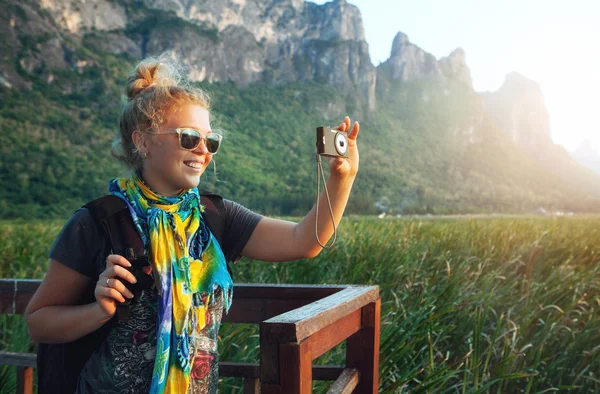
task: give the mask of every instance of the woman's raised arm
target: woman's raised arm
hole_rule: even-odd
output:
[[[307,215],[298,223],[274,219],[265,217],[259,222],[242,252],[242,256],[265,261],[287,261],[313,257],[319,254],[322,248],[317,241],[315,233],[316,206],[313,207]],[[330,171],[330,175],[326,183],[330,196],[332,209],[336,227],[338,226],[342,218],[359,165],[359,158],[356,140],[359,132],[359,125],[356,121],[348,135],[348,158],[327,158]],[[334,230],[325,193],[321,193],[318,202],[319,217],[317,226],[319,239],[324,245],[330,238]],[[338,128],[343,131],[350,130],[350,120],[347,116]]]

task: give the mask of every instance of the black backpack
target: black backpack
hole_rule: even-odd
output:
[[[38,394],[75,393],[79,376],[85,364],[93,352],[106,338],[111,328],[116,323],[116,316],[97,330],[83,337],[72,342],[59,344],[48,344],[42,343],[38,344],[37,360]],[[132,248],[138,254],[144,254],[144,246],[132,220],[128,209],[123,200],[113,195],[106,195],[84,205],[90,212],[96,223],[109,241],[106,246],[105,255],[111,252],[123,255],[128,248]],[[223,199],[218,195],[206,192],[201,192],[201,204],[205,206],[205,211],[202,215],[205,222],[217,240],[222,244],[225,227]],[[97,282],[92,282],[85,291],[80,304],[87,304],[95,301],[94,290]],[[231,275],[229,264],[228,269]]]

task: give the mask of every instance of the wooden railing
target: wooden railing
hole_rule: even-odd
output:
[[[218,374],[222,377],[235,377],[244,379],[244,394],[303,394],[312,393],[312,380],[334,380],[327,394],[368,393],[377,393],[378,385],[380,302],[378,286],[359,286],[235,284],[234,299],[230,312],[222,318],[224,322],[260,324],[260,364],[220,362]],[[23,314],[28,302],[41,282],[37,280],[0,279],[0,314]],[[33,393],[33,370],[36,364],[36,354],[0,352],[0,365],[17,366],[17,393]],[[345,340],[346,342],[346,366],[313,366],[312,361]]]

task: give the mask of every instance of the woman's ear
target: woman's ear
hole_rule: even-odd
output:
[[[146,135],[142,133],[138,130],[134,130],[132,134],[132,141],[139,153],[143,156],[143,155],[148,153],[148,140]]]

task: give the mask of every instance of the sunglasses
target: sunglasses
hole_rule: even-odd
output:
[[[195,129],[189,128],[176,128],[172,129],[162,129],[161,132],[147,132],[150,134],[171,134],[175,133],[178,134],[180,148],[184,150],[192,151],[198,148],[201,144],[205,145],[209,153],[216,154],[223,138],[221,134],[211,132],[204,134]]]

